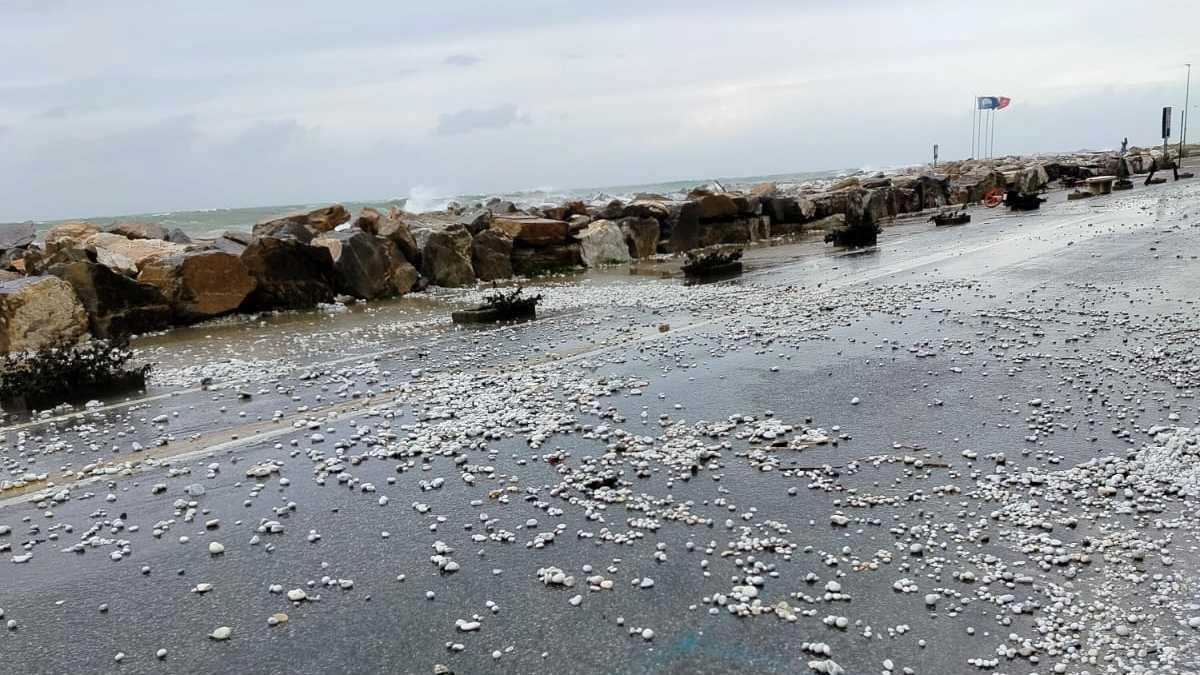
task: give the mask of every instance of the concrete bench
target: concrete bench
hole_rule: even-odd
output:
[[[1093,195],[1103,195],[1110,194],[1112,190],[1114,181],[1116,180],[1116,176],[1095,176],[1097,177],[1088,178],[1086,182],[1089,192]]]

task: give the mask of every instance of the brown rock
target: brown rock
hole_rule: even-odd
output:
[[[176,319],[182,322],[199,321],[237,311],[257,285],[237,254],[216,250],[198,250],[148,261],[141,270],[138,281],[156,286],[164,295],[170,304]]]
[[[656,252],[660,236],[660,222],[654,218],[645,218],[629,217],[622,219],[619,223],[629,249],[630,256],[634,259],[640,259],[653,256]]]
[[[257,283],[255,290],[250,293],[243,306],[250,311],[303,308],[312,307],[319,303],[332,302],[336,283],[332,258],[328,248],[308,245],[291,238],[264,237],[253,242],[241,253],[241,259],[247,270]]]
[[[212,242],[211,245],[216,250],[238,256],[244,251],[247,245],[225,236],[222,236]]]
[[[539,246],[561,244],[566,241],[568,234],[568,224],[564,221],[518,215],[496,215],[492,221],[491,228],[499,230],[510,236],[517,245]]]
[[[373,235],[379,234],[379,222],[385,217],[380,211],[372,207],[364,207],[354,221],[352,228],[359,229]]]
[[[161,225],[153,223],[129,222],[115,224],[105,231],[123,236],[130,239],[150,239],[169,240],[170,234],[167,229]]]
[[[287,228],[285,224],[294,224],[303,226],[313,233],[317,234],[333,230],[339,225],[347,222],[351,219],[349,212],[340,204],[335,204],[310,211],[289,214],[258,223],[253,227],[253,233],[256,237],[267,236],[274,236],[273,233],[286,231],[297,232],[295,229]]]
[[[34,276],[0,283],[0,351],[19,351],[39,348],[60,340],[76,340],[87,334],[88,322],[86,313],[70,284],[54,276]]]
[[[353,230],[345,232],[332,232],[313,240],[313,245],[328,248],[332,258],[339,292],[363,299],[372,299],[406,293],[411,289],[417,276],[415,268],[405,260],[391,240],[373,235],[361,230]]]
[[[404,257],[415,266],[420,265],[421,261],[421,248],[417,243],[409,227],[401,217],[402,212],[397,209],[393,209],[386,218],[382,219],[378,222],[377,234],[394,242]]]
[[[763,182],[755,185],[750,188],[750,194],[761,199],[776,197],[778,192],[778,188],[776,184],[771,182]]]
[[[311,242],[319,233],[303,222],[287,220],[277,220],[269,223],[254,225],[254,238],[268,237],[281,238],[291,238],[306,244]]]
[[[0,253],[0,268],[15,272],[21,275],[39,274],[43,267],[42,262],[45,257],[43,250],[37,247],[31,246],[27,248],[11,248]]]
[[[136,281],[101,264],[89,262],[73,262],[52,266],[49,273],[69,283],[86,311],[90,330],[94,336],[105,339],[113,337],[126,336],[159,330],[171,324],[172,310],[167,300],[156,286]]]
[[[388,253],[390,266],[387,276],[393,295],[403,295],[417,289],[420,279],[420,274],[416,267],[404,257],[394,243],[390,242],[386,249]]]
[[[440,230],[429,231],[422,252],[422,272],[433,284],[446,287],[458,287],[474,285],[475,275],[472,264],[472,238],[469,232],[464,226],[455,224]]]
[[[101,232],[90,236],[84,242],[84,248],[95,253],[97,262],[127,274],[136,275],[142,265],[152,259],[174,255],[186,251],[186,246],[156,239],[130,239],[117,234]]]
[[[664,201],[642,200],[636,200],[626,205],[623,213],[623,217],[652,218],[663,221],[671,217],[671,206],[669,202]]]
[[[695,201],[699,208],[699,219],[708,221],[732,219],[738,215],[739,209],[732,196],[725,194],[709,194],[699,196]]]
[[[532,248],[516,246],[513,251],[512,261],[514,272],[522,276],[530,276],[580,267],[583,265],[580,245],[576,243]]]
[[[804,223],[812,219],[816,210],[815,204],[809,199],[802,197],[791,197],[781,196],[763,200],[763,208],[764,214],[770,217],[772,234],[777,235],[791,234],[802,231]]]
[[[725,243],[744,243],[751,240],[751,230],[749,218],[731,219],[713,221],[701,218],[703,207],[699,201],[691,201],[682,205],[670,224],[670,251],[679,252]]]
[[[73,246],[82,248],[82,241],[101,231],[98,225],[82,221],[70,221],[55,225],[47,231],[45,239],[45,248],[48,253],[53,253],[60,248]]]
[[[8,223],[0,224],[0,250],[7,250],[27,247],[36,239],[36,225],[32,222],[23,222],[21,223]]]
[[[474,237],[472,247],[472,262],[476,276],[483,281],[491,281],[513,277],[512,254],[514,245],[511,237],[498,230],[489,229],[481,232]]]

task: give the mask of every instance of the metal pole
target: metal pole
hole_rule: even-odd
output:
[[[990,156],[994,156],[994,130],[994,115],[996,111],[993,110],[991,125],[991,136],[989,144],[990,149],[989,154]]]
[[[1185,90],[1185,103],[1181,120],[1181,135],[1179,149],[1179,158],[1182,159],[1185,155],[1186,134],[1187,130],[1188,113],[1190,94],[1190,74],[1191,64],[1187,62],[1187,82]]]
[[[990,126],[991,111],[990,109],[983,112],[983,120],[984,120],[981,139],[982,151],[982,155],[986,158],[990,158],[990,150],[987,143],[988,135],[988,130]]]
[[[987,126],[984,135],[984,140],[986,148],[986,155],[990,160],[992,157],[992,150],[989,138],[994,118],[995,109],[990,109],[987,114]]]
[[[972,141],[971,144],[971,158],[975,158],[976,152],[977,131],[976,130],[978,118],[978,98],[973,95]]]

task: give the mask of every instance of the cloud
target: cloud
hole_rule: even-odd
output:
[[[426,3],[388,1],[147,3],[143,0],[104,0],[102,13],[86,0],[0,0],[0,62],[23,66],[0,72],[0,221],[403,196],[415,185],[436,185],[445,195],[515,190],[535,185],[594,186],[925,162],[934,142],[947,160],[970,153],[971,115],[966,104],[975,93],[1011,96],[1014,104],[995,117],[997,150],[1019,152],[1111,146],[1127,134],[1133,144],[1154,143],[1161,105],[1183,106],[1184,61],[1200,62],[1200,52],[1186,27],[1200,24],[1200,3],[1145,0],[1134,13],[1115,3],[1093,3],[1085,13],[1042,0],[1009,0],[1003,5],[943,0],[886,3],[879,0],[742,0],[737,11],[687,0],[580,2],[514,0],[510,2]],[[138,40],[127,40],[128,26],[138,26]],[[1133,46],[1129,35],[1155,35]]]
[[[480,63],[481,59],[476,56],[468,54],[452,54],[443,60],[443,64],[461,67],[469,67]]]
[[[508,128],[516,124],[529,124],[531,119],[528,113],[520,113],[514,104],[505,104],[490,108],[480,109],[469,108],[449,113],[444,113],[439,116],[435,134],[441,136],[450,136],[484,130],[496,130]]]

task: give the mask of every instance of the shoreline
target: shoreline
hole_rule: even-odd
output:
[[[282,418],[220,429],[199,438],[191,438],[177,445],[152,448],[101,460],[98,470],[151,460],[149,464],[135,467],[135,474],[155,470],[172,462],[213,456],[222,451],[246,446],[292,431],[290,425],[306,419],[307,413],[296,413]],[[815,236],[767,240],[749,244],[747,249],[752,266],[746,274],[747,279],[770,274],[771,270],[783,266],[802,264],[807,260],[875,253],[876,249],[828,251]],[[76,420],[210,390],[193,386],[109,403],[93,408],[79,408],[45,416],[34,417],[0,427],[0,433],[6,434],[37,427]],[[97,475],[48,477],[49,485],[32,485],[0,489],[0,507],[43,499],[66,486],[88,485],[111,476],[103,473]],[[627,271],[630,276],[642,278],[655,283],[675,283],[681,278],[678,261],[661,258],[637,263]],[[378,396],[395,396],[394,390],[320,410],[322,415],[357,417],[395,406],[397,400],[377,401]],[[418,347],[404,346],[387,352],[359,353],[310,364],[306,368],[318,370],[417,351]],[[923,214],[915,213],[898,219],[885,228],[885,232],[893,231],[893,237],[903,237],[920,232],[937,232],[937,227],[925,225]],[[518,368],[534,368],[567,363],[589,353],[601,353],[617,347],[605,344],[565,357],[558,355],[548,356],[537,362],[516,364]],[[447,314],[452,307],[469,305],[480,290],[449,289],[453,295],[428,299],[443,306],[440,314]],[[588,283],[590,276],[584,271],[556,279],[550,278],[535,280],[534,289],[545,290],[547,285],[569,288]],[[250,316],[237,323],[222,326],[219,321],[194,327],[203,332],[224,331],[234,333],[258,322]],[[826,293],[831,295],[848,285],[862,283],[893,274],[894,270],[887,270],[826,286]],[[453,327],[443,315],[431,336],[469,332]],[[1027,214],[1006,214],[978,207],[976,213],[994,214],[990,220],[1032,218]],[[712,324],[714,319],[681,326],[671,326],[670,334],[676,335]],[[635,340],[622,343],[621,347],[669,336],[649,329]],[[770,260],[764,265],[759,262],[765,253],[785,251],[784,260]],[[139,338],[132,346],[140,351],[147,348],[145,340],[171,336],[169,332],[163,335]],[[233,383],[214,382],[214,392],[235,388]],[[153,346],[157,349],[177,349],[174,339]],[[557,310],[548,316],[559,320],[567,315]],[[327,316],[336,325],[341,317],[335,312]],[[306,310],[301,310],[294,318],[303,322]],[[998,246],[1003,242],[990,242],[982,248]],[[610,278],[603,269],[598,279]],[[324,316],[320,309],[314,316]],[[217,439],[233,434],[234,438]]]

